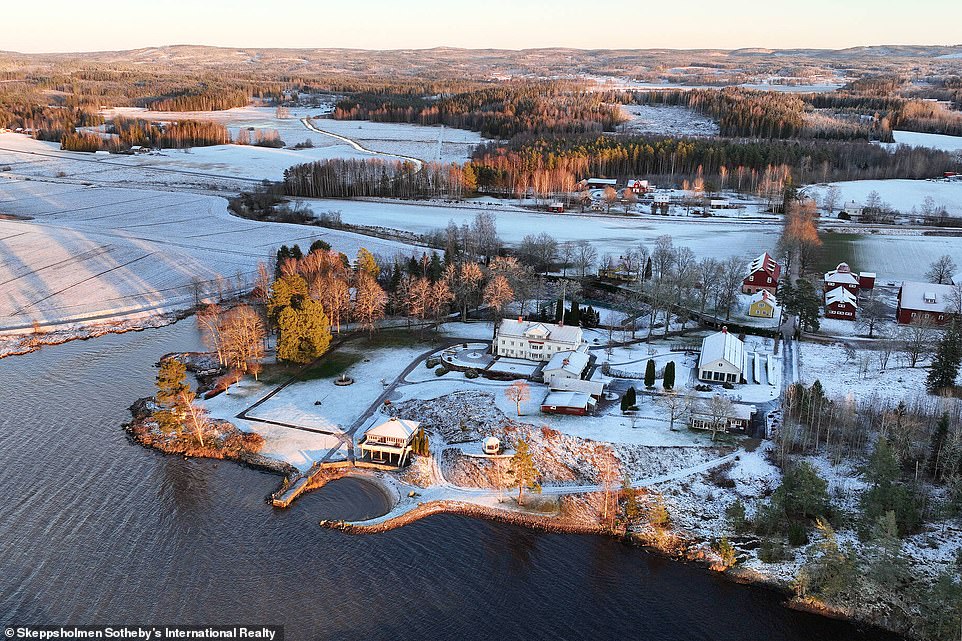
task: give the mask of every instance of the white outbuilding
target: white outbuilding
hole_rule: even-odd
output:
[[[703,381],[721,383],[738,383],[741,379],[745,361],[745,348],[743,342],[724,328],[720,331],[703,339],[698,366],[698,378]]]
[[[392,465],[403,466],[412,452],[412,441],[420,429],[420,422],[393,417],[387,420],[367,430],[361,443],[360,448],[363,456],[368,455],[372,462]]]

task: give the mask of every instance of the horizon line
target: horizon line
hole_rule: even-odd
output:
[[[188,48],[188,47],[226,50],[249,49],[279,51],[340,51],[373,52],[426,51],[447,50],[469,52],[509,52],[518,53],[531,51],[564,50],[587,52],[650,52],[654,51],[677,52],[709,52],[732,53],[745,51],[782,52],[786,51],[843,52],[858,49],[870,49],[892,47],[945,48],[951,49],[962,48],[962,42],[955,44],[894,43],[858,44],[839,48],[798,46],[790,47],[745,46],[734,48],[710,47],[691,48],[683,47],[676,48],[666,47],[633,48],[615,47],[584,47],[559,45],[521,48],[499,47],[463,47],[447,45],[438,45],[427,47],[409,47],[387,48],[300,46],[285,47],[250,45],[222,45],[182,43],[151,45],[122,49],[73,50],[65,51],[31,51],[0,50],[0,54],[12,54],[26,56],[103,54],[121,54],[153,49]]]

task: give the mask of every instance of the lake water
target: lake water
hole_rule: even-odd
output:
[[[382,535],[354,536],[318,527],[319,518],[360,519],[386,510],[385,497],[367,482],[345,478],[299,499],[289,511],[274,510],[265,503],[279,477],[232,463],[164,456],[131,443],[121,428],[132,400],[152,393],[154,364],[163,353],[199,348],[194,325],[188,320],[169,327],[54,346],[29,355],[0,360],[0,624],[284,624],[288,639],[498,639],[805,640],[884,639],[847,623],[787,610],[773,592],[731,583],[698,567],[668,561],[602,537],[545,534],[456,516],[436,516]]]

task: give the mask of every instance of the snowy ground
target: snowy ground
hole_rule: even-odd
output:
[[[641,241],[651,246],[658,236],[667,234],[673,237],[675,245],[691,247],[698,255],[722,258],[735,254],[754,257],[764,248],[774,248],[780,228],[773,224],[746,224],[702,219],[645,218],[611,215],[553,214],[524,211],[504,211],[492,208],[500,238],[515,245],[526,235],[546,230],[559,242],[587,239],[595,245],[600,257],[607,253],[617,256]],[[445,227],[451,219],[459,225],[471,222],[477,214],[477,207],[441,206],[383,201],[358,201],[307,199],[315,214],[331,210],[339,211],[344,222],[358,225],[379,226],[421,233]]]
[[[315,128],[355,140],[365,147],[382,153],[416,157],[426,161],[463,162],[469,159],[474,147],[483,139],[475,132],[439,126],[425,126],[403,123],[381,123],[366,121],[338,121],[325,117],[333,107],[305,108],[289,108],[290,118],[277,118],[275,108],[249,106],[220,111],[202,112],[165,112],[126,107],[106,110],[102,113],[108,118],[116,115],[160,121],[192,119],[218,122],[226,126],[234,137],[242,129],[275,129],[289,147],[309,139],[316,148],[331,148],[319,154],[323,157],[353,157],[351,148],[337,139],[305,128],[300,119],[310,117]]]
[[[887,145],[906,145],[916,147],[924,147],[958,153],[962,152],[962,136],[955,136],[939,134],[923,133],[893,130],[893,135],[895,142]]]
[[[311,120],[312,125],[318,129],[355,140],[367,148],[384,153],[412,156],[427,161],[438,161],[443,163],[462,162],[469,160],[475,146],[482,142],[481,136],[476,132],[442,126],[426,126],[402,123],[385,123],[366,121],[335,120],[328,118],[320,118]]]
[[[332,460],[345,458],[348,452],[338,436],[323,434],[239,419],[235,416],[271,391],[271,386],[247,378],[229,388],[228,392],[198,403],[208,410],[212,418],[227,420],[242,430],[255,432],[265,437],[265,443],[260,453],[266,456],[289,463],[301,471],[306,471],[316,462],[321,460],[335,447],[340,448]]]
[[[864,400],[876,396],[884,396],[888,398],[909,397],[924,391],[928,370],[923,361],[911,369],[899,354],[893,354],[885,370],[881,369],[877,351],[865,348],[859,348],[850,353],[841,343],[824,344],[805,341],[796,344],[799,356],[799,376],[802,383],[810,386],[817,378],[829,397],[845,397],[851,394],[856,398]]]
[[[813,185],[804,189],[805,194],[816,198],[820,203],[827,188],[832,185],[838,188],[840,196],[838,207],[853,200],[863,206],[869,194],[873,191],[877,191],[882,201],[903,214],[910,214],[914,208],[919,209],[928,195],[934,199],[936,206],[945,206],[950,215],[962,217],[962,181],[892,179],[894,180],[862,180]]]
[[[351,386],[338,386],[334,384],[335,377],[298,382],[288,386],[249,413],[248,417],[291,423],[310,428],[339,433],[348,431],[385,389],[417,356],[425,351],[425,346],[381,348],[374,350],[356,348],[350,345],[339,349],[338,353],[356,354],[361,360],[345,370],[344,374],[356,380]]]
[[[210,295],[250,287],[258,262],[265,261],[281,244],[308,246],[316,238],[325,238],[334,248],[353,256],[361,246],[383,253],[392,253],[405,247],[401,244],[322,228],[249,221],[229,215],[224,198],[187,193],[106,188],[0,178],[0,213],[28,218],[22,220],[0,219],[0,330],[29,329],[34,321],[44,324],[101,320],[181,310],[194,304],[194,279],[199,279],[202,292]]]
[[[622,126],[626,132],[671,136],[714,136],[719,134],[719,126],[710,118],[684,107],[672,106],[624,105],[622,109],[630,119]]]

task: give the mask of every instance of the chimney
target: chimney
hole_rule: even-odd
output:
[[[523,317],[519,315],[518,317],[518,321],[519,323],[523,322]]]
[[[723,326],[722,330],[721,330],[723,334],[727,334],[728,332],[727,326]]]

